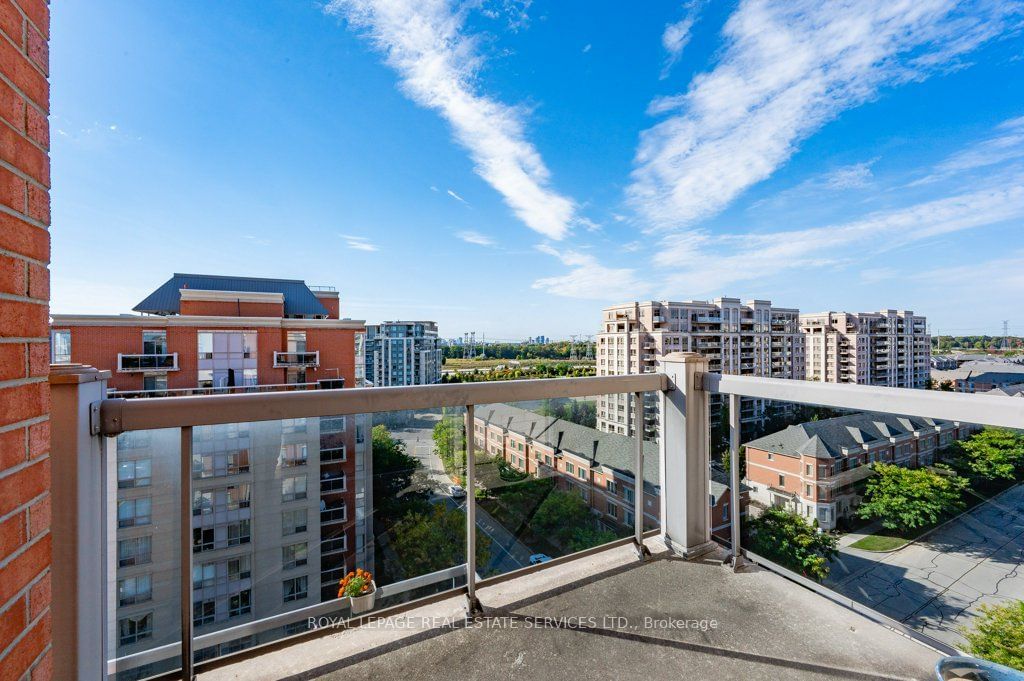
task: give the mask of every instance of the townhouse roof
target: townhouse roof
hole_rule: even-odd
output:
[[[1001,386],[988,391],[989,394],[1008,396],[1024,397],[1024,382],[1011,384]]]
[[[172,277],[132,309],[138,312],[161,315],[180,315],[181,289],[212,291],[256,293],[277,293],[283,296],[285,316],[293,317],[302,316],[329,316],[328,311],[305,282],[300,280],[175,273]]]
[[[841,458],[846,456],[845,451],[863,451],[865,447],[890,443],[895,439],[913,437],[915,433],[935,432],[937,428],[948,426],[953,422],[927,418],[871,413],[858,413],[817,421],[812,421],[790,426],[782,430],[751,441],[746,446],[764,451],[799,458],[804,455],[816,458]]]
[[[948,380],[977,381],[996,383],[1017,383],[1024,382],[1024,365],[997,361],[969,361],[963,363],[957,369],[941,370],[932,370],[931,377],[937,381]]]

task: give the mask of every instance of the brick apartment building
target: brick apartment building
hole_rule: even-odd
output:
[[[879,462],[915,467],[933,464],[937,450],[967,436],[975,430],[970,424],[914,417],[866,413],[798,424],[749,442],[745,446],[746,476],[744,482],[749,489],[750,500],[768,506],[782,506],[810,520],[816,520],[823,529],[834,529],[838,520],[849,517],[862,498],[863,482],[871,473],[870,463]]]
[[[848,383],[922,389],[929,385],[931,366],[931,339],[928,333],[926,318],[910,311],[894,310],[864,313],[826,312],[800,315],[800,327],[805,337],[806,377],[811,380],[835,383]]]
[[[45,0],[5,0],[0,6],[0,292],[0,486],[4,490],[0,498],[0,669],[4,678],[43,680],[53,677],[51,630],[51,564],[50,389],[48,381],[48,330],[50,235],[49,83],[48,72],[49,7]]]
[[[474,440],[476,447],[490,456],[502,458],[518,470],[537,477],[556,477],[558,489],[577,491],[599,518],[609,526],[620,530],[633,528],[636,489],[635,468],[635,439],[623,435],[605,432],[558,418],[541,416],[534,412],[510,405],[494,404],[478,407],[475,413]],[[660,526],[659,452],[656,442],[644,441],[643,522],[645,530]],[[709,492],[713,534],[728,538],[730,523],[730,492],[725,472],[713,466]],[[741,501],[745,509],[746,494]]]
[[[198,427],[193,430],[193,599],[197,634],[273,615],[335,596],[337,579],[354,566],[372,568],[371,515],[362,511],[372,505],[371,465],[366,424],[361,417],[327,417]],[[313,388],[357,385],[363,362],[360,352],[364,322],[340,318],[338,292],[326,287],[313,288],[298,280],[176,274],[133,309],[140,315],[53,315],[53,362],[80,363],[111,371],[113,395],[134,398],[222,391]],[[129,432],[117,438],[117,575],[111,587],[117,606],[117,655],[124,655],[176,641],[178,634],[177,521],[178,435],[176,431]],[[242,639],[225,649],[198,652],[201,657],[260,642]]]

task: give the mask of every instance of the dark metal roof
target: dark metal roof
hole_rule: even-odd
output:
[[[313,315],[328,316],[328,311],[303,281],[296,280],[175,273],[170,279],[132,309],[137,312],[165,315],[180,314],[180,289],[184,288],[200,290],[269,293],[281,293],[284,297],[284,315],[289,316],[308,316]]]

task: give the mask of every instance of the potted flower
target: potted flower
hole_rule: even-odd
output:
[[[376,591],[376,587],[371,574],[359,568],[354,572],[350,572],[339,581],[338,598],[349,597],[352,614],[359,614],[371,610],[374,606]]]

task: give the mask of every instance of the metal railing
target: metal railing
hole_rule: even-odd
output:
[[[619,376],[549,379],[465,384],[202,395],[132,399],[117,396],[102,400],[95,408],[97,435],[112,437],[127,432],[174,428],[180,429],[181,484],[180,489],[180,598],[182,643],[162,646],[109,661],[110,674],[181,655],[181,679],[191,679],[194,672],[194,650],[249,636],[325,614],[338,612],[342,605],[330,601],[202,635],[193,637],[192,549],[192,431],[195,427],[246,422],[330,417],[444,407],[466,407],[466,432],[472,432],[474,405],[624,393],[633,393],[637,423],[644,422],[644,392],[665,390],[670,383],[663,373]],[[476,590],[478,579],[474,548],[476,540],[476,505],[474,494],[466,494],[467,564],[456,572],[464,576],[469,613],[479,612]],[[436,575],[424,575],[381,587],[382,594],[411,590],[434,580],[445,581],[454,573],[450,569]],[[643,545],[643,508],[636,502],[633,509],[635,523],[633,540],[641,557],[649,553]],[[475,477],[474,437],[466,438],[466,489],[474,489]],[[320,480],[321,495],[346,491],[345,476]],[[324,509],[320,514],[321,523],[346,521],[348,515],[345,507]],[[636,470],[643,471],[643,439],[636,437]]]
[[[117,372],[168,371],[178,371],[178,353],[140,354],[126,354],[118,353]]]
[[[315,367],[319,367],[319,351],[303,352],[290,352],[274,351],[273,367],[278,368],[294,368]]]

